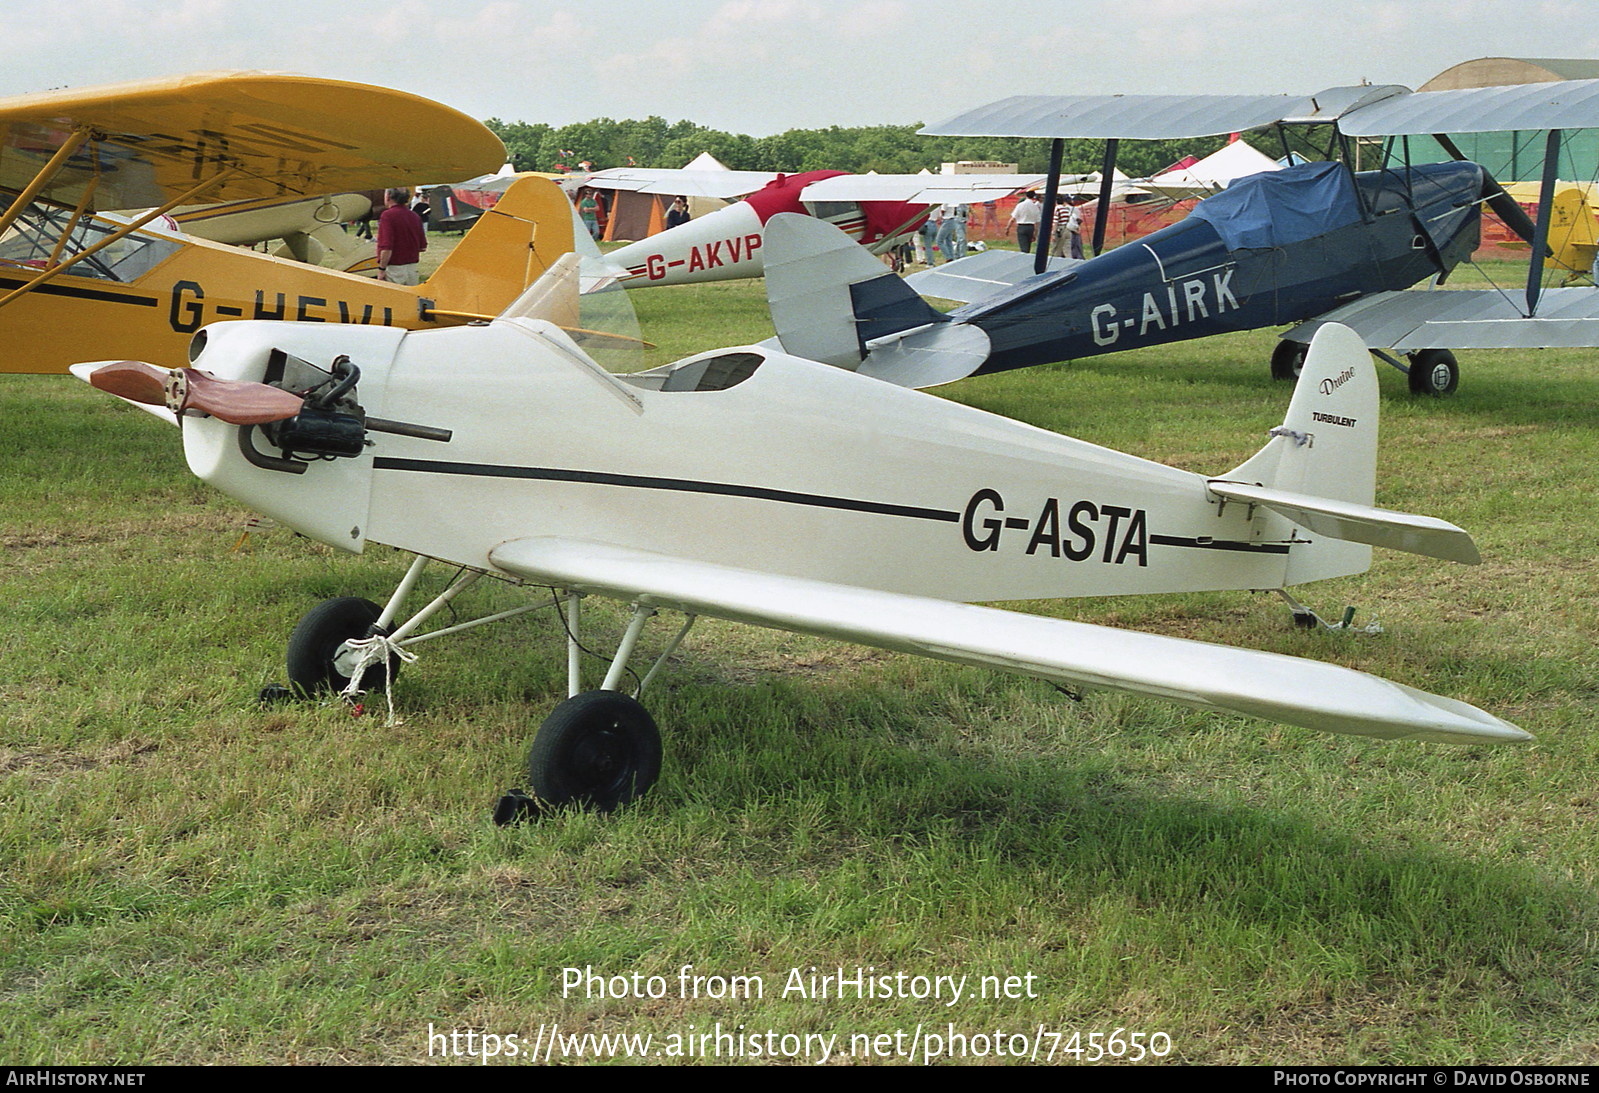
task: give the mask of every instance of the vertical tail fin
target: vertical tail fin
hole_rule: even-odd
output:
[[[989,356],[988,338],[979,329],[953,323],[925,302],[912,288],[843,232],[828,223],[801,214],[777,214],[765,223],[765,275],[769,308],[778,339],[786,352],[910,387],[929,386],[967,376]]]
[[[1379,396],[1376,374],[1363,340],[1347,327],[1330,322],[1316,332],[1284,421],[1261,451],[1233,471],[1208,483],[1212,492],[1228,499],[1265,506],[1312,534],[1311,542],[1293,549],[1284,583],[1288,585],[1362,572],[1369,567],[1371,544],[1468,563],[1481,560],[1468,534],[1443,520],[1374,508]]]
[[[574,250],[573,213],[571,203],[556,184],[541,177],[528,177],[511,184],[497,203],[477,221],[419,290],[440,310],[487,315],[497,315],[561,256]]]

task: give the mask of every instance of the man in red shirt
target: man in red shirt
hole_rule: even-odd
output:
[[[396,188],[384,192],[385,208],[379,218],[376,241],[378,266],[377,278],[401,285],[418,285],[418,264],[420,252],[428,246],[421,218],[409,206],[409,194],[406,189]]]

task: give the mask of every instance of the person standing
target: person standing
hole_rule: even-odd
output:
[[[1015,226],[1018,249],[1024,253],[1031,253],[1042,216],[1042,206],[1035,191],[1026,191],[1023,198],[1012,210],[1007,230],[1011,224]]]
[[[580,191],[576,206],[579,216],[592,239],[598,239],[600,234],[599,219],[599,204],[592,190],[586,187]]]
[[[936,264],[935,249],[939,227],[936,217],[933,213],[929,213],[918,232],[918,237],[921,242],[925,265],[931,267]]]
[[[1069,237],[1069,257],[1079,260],[1084,260],[1084,252],[1082,242],[1082,214],[1081,205],[1073,202],[1069,207],[1069,213],[1066,226]]]
[[[946,262],[957,260],[965,256],[967,220],[970,212],[969,206],[956,204],[945,204],[938,210],[939,222],[937,244],[944,256]]]
[[[418,268],[420,253],[427,248],[427,241],[421,218],[411,209],[409,192],[403,188],[385,190],[384,199],[385,208],[378,220],[376,244],[378,272],[376,279],[413,287],[419,283]]]
[[[675,198],[665,217],[665,228],[669,230],[689,222],[691,218],[686,197],[680,195]]]
[[[1062,203],[1054,210],[1051,238],[1050,255],[1058,257],[1063,257],[1067,255],[1069,246],[1069,233],[1068,226],[1071,207],[1068,203]]]

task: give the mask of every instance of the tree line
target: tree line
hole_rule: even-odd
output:
[[[702,152],[709,152],[730,169],[794,173],[828,168],[859,173],[912,174],[924,169],[937,173],[943,161],[986,160],[1017,164],[1020,173],[1046,172],[1052,143],[1045,139],[917,136],[917,124],[791,130],[761,138],[706,128],[686,120],[671,122],[653,115],[642,120],[601,118],[562,126],[488,119],[485,124],[503,140],[516,170],[535,171],[579,170],[585,160],[596,170],[616,167],[681,168]],[[1154,174],[1186,155],[1204,156],[1223,146],[1226,136],[1177,140],[1123,142],[1118,167],[1134,178]],[[1065,140],[1062,170],[1070,175],[1098,170],[1104,150],[1101,140]],[[1274,156],[1280,151],[1262,144],[1262,150]]]

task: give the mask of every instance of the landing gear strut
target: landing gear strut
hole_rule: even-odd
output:
[[[691,629],[696,616],[690,615],[641,679],[628,668],[642,631],[657,609],[645,603],[633,603],[632,615],[599,689],[582,689],[580,622],[581,594],[576,591],[419,634],[421,625],[485,575],[482,571],[464,570],[425,606],[403,621],[401,612],[429,559],[418,555],[385,606],[356,597],[333,598],[315,606],[299,622],[288,641],[288,672],[294,693],[304,696],[338,691],[352,700],[365,690],[386,690],[403,662],[415,659],[413,645],[481,625],[550,607],[561,609],[568,640],[568,697],[541,724],[528,754],[527,771],[530,792],[514,789],[501,799],[493,817],[501,825],[547,809],[570,805],[608,812],[642,796],[658,778],[663,754],[658,726],[637,699]],[[287,688],[268,687],[262,700],[274,700],[289,693]],[[623,694],[623,678],[631,673],[636,684]]]

